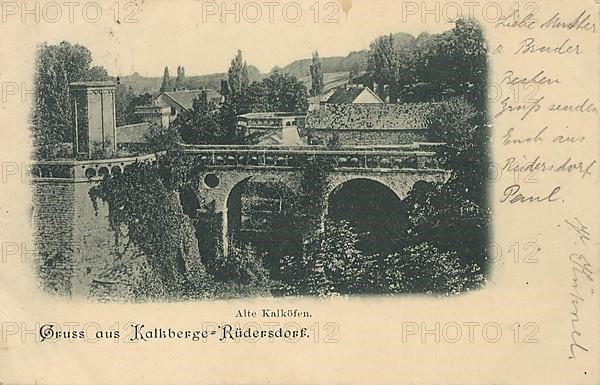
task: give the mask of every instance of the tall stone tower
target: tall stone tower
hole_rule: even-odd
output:
[[[107,156],[117,150],[116,133],[115,94],[115,84],[110,81],[96,81],[92,82],[78,82],[69,84],[73,111],[74,132],[73,139],[73,150],[75,155],[86,155],[99,154]]]

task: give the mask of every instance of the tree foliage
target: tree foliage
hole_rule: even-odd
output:
[[[317,51],[314,51],[312,59],[312,63],[310,66],[311,81],[312,85],[310,92],[311,96],[315,96],[320,95],[324,92],[324,81],[323,76],[322,65],[321,60]]]
[[[177,299],[207,295],[209,277],[201,263],[198,246],[190,220],[183,212],[176,192],[173,188],[172,179],[166,178],[162,170],[154,165],[143,163],[136,163],[127,167],[123,174],[117,174],[104,178],[101,183],[90,190],[90,195],[96,208],[99,198],[108,204],[110,225],[118,237],[125,237],[142,251],[166,298]]]
[[[261,81],[250,82],[248,75],[248,64],[243,60],[242,52],[238,51],[236,55],[232,60],[228,73],[228,79],[221,82],[221,91],[225,99],[219,107],[211,101],[207,101],[204,92],[195,100],[192,111],[184,113],[174,124],[178,129],[184,142],[196,144],[240,144],[244,142],[237,128],[237,117],[241,114],[252,112],[293,112],[302,113],[308,111],[308,93],[305,86],[293,76],[278,72],[273,73]]]
[[[260,95],[260,97],[266,99],[267,103],[262,109],[262,111],[275,112],[286,112],[305,113],[308,109],[308,93],[303,83],[299,81],[292,75],[279,72],[274,72],[262,81],[263,86],[262,89],[267,93],[264,95]]]
[[[333,223],[328,221],[325,225],[324,230],[311,240],[302,256],[287,256],[282,262],[282,276],[287,285],[286,290],[288,294],[305,294],[325,296],[335,294],[343,294],[362,293],[369,286],[368,272],[371,264],[370,257],[365,257],[357,247],[358,237],[353,228],[346,222]]]
[[[163,75],[162,83],[160,89],[160,93],[166,92],[173,91],[173,86],[170,78],[168,66],[165,66],[164,70]]]
[[[474,21],[459,19],[451,31],[436,35],[422,34],[415,40],[406,45],[395,46],[392,35],[381,37],[372,43],[369,51],[368,74],[371,81],[377,84],[381,97],[385,86],[389,87],[390,102],[414,102],[438,100],[448,97],[462,95],[478,109],[483,110],[485,106],[485,97],[487,77],[487,48],[481,27]]]
[[[182,139],[185,143],[196,144],[222,144],[229,143],[231,139],[220,123],[220,117],[218,107],[213,101],[209,100],[206,92],[204,90],[193,102],[193,106],[191,111],[183,111],[173,124],[174,128],[178,131]]]
[[[155,124],[151,124],[148,130],[144,136],[144,140],[146,144],[146,147],[149,152],[156,153],[163,151],[170,151],[176,149],[182,141],[179,131],[173,127],[165,127]]]
[[[487,199],[486,172],[489,133],[485,124],[485,116],[464,98],[451,98],[435,105],[428,119],[437,140],[447,143],[444,150],[439,155],[444,167],[450,172],[449,179],[444,183],[417,182],[402,203],[404,210],[408,213],[410,236],[414,242],[429,242],[443,252],[455,251],[481,266],[486,266],[487,258],[486,246],[490,215]]]
[[[387,256],[384,263],[385,291],[391,293],[420,293],[453,295],[482,286],[484,282],[484,277],[479,266],[474,263],[463,263],[459,257],[457,251],[441,251],[429,243],[422,243],[415,245],[409,245],[397,254]]]
[[[248,72],[248,66],[246,62],[243,58],[242,51],[238,49],[236,56],[232,60],[228,72],[228,89],[229,93],[225,96],[235,100],[240,99],[247,88],[250,82]]]
[[[382,256],[365,254],[358,246],[359,238],[355,230],[346,221],[334,222],[326,221],[324,231],[311,241],[302,257],[287,256],[282,262],[282,273],[285,294],[323,296],[353,294],[405,294],[416,293],[454,295],[469,290],[481,287],[485,281],[479,264],[470,261],[466,263],[456,250],[441,251],[430,243],[425,242],[407,245],[396,253]]]
[[[110,80],[107,73],[102,67],[91,67],[92,57],[90,51],[83,46],[77,44],[73,45],[64,41],[56,45],[41,44],[37,49],[34,80],[35,88],[35,102],[32,119],[32,125],[34,144],[37,150],[36,157],[44,159],[51,159],[57,155],[57,149],[62,143],[72,143],[72,114],[69,87],[70,82],[85,81]]]
[[[174,88],[175,91],[181,90],[185,89],[185,68],[182,66],[178,66],[177,69],[177,76]]]

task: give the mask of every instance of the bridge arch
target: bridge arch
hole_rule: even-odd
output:
[[[353,170],[348,172],[344,171],[339,172],[335,172],[330,176],[326,193],[327,198],[334,191],[342,185],[352,180],[359,179],[363,179],[370,180],[385,186],[395,193],[400,200],[404,200],[416,182],[422,181],[431,182],[443,182],[447,180],[449,176],[449,172],[445,171],[412,171],[389,173],[391,172],[385,172],[358,170]]]
[[[302,234],[298,232],[295,209],[296,191],[284,180],[267,175],[252,175],[244,178],[237,182],[229,191],[226,201],[226,208],[223,214],[224,245],[226,253],[230,251],[230,246],[239,246],[243,244],[252,244],[258,253],[267,257],[263,262],[273,277],[278,276],[281,258],[287,255],[296,255],[302,251]]]
[[[380,186],[380,187],[393,193],[400,200],[403,198],[401,193],[395,190],[393,185],[387,180],[383,177],[371,176],[355,175],[357,176],[350,176],[339,178],[334,178],[330,183],[329,188],[327,194],[327,198],[328,202],[331,196],[331,195],[336,193],[340,190],[349,185],[359,183],[369,183]]]
[[[349,179],[336,185],[327,196],[325,218],[334,222],[344,221],[349,223],[355,230],[359,237],[359,248],[369,254],[377,254],[394,253],[401,242],[407,226],[408,220],[407,214],[403,208],[401,196],[389,185],[384,181],[373,178],[358,177]]]
[[[202,197],[206,210],[210,211],[214,209],[221,219],[221,233],[222,253],[227,254],[232,246],[231,239],[239,240],[240,231],[244,230],[247,241],[253,239],[246,230],[242,229],[242,199],[246,194],[245,204],[259,204],[246,198],[252,195],[247,191],[248,185],[261,182],[276,186],[288,194],[295,194],[299,188],[299,181],[297,172],[283,170],[276,173],[267,171],[239,168],[241,169],[218,169],[206,170],[197,175],[197,185],[198,195]],[[276,228],[278,232],[276,237],[267,232],[259,235],[270,236],[274,240],[273,247],[283,252],[286,244],[293,246],[302,240],[286,233],[287,224],[283,215],[276,215],[277,224]],[[267,200],[278,198],[272,196],[263,198],[263,202],[258,203],[268,205],[274,203]],[[274,255],[278,254],[270,250],[262,250]]]
[[[243,178],[232,187],[228,191],[227,197],[225,201],[225,206],[223,212],[223,232],[224,250],[227,254],[230,245],[230,241],[235,241],[238,237],[238,232],[241,231],[242,213],[242,198],[246,189],[248,182],[253,176]]]
[[[197,191],[202,200],[202,207],[199,211],[212,210],[221,218],[221,231],[222,251],[225,255],[229,250],[229,242],[232,226],[240,223],[238,210],[233,222],[231,220],[234,213],[230,211],[230,197],[237,194],[237,190],[242,185],[253,178],[267,178],[288,187],[292,191],[296,192],[300,191],[302,175],[300,169],[291,167],[279,169],[265,167],[261,168],[254,166],[235,167],[229,166],[220,166],[205,169],[197,175]],[[336,196],[341,191],[353,186],[357,180],[368,181],[371,186],[378,186],[379,192],[373,192],[365,197],[371,196],[376,197],[380,194],[390,197],[388,201],[392,207],[405,198],[416,182],[421,181],[442,182],[447,179],[448,173],[441,170],[409,170],[349,169],[337,168],[327,178],[327,183],[323,198],[325,205],[322,215],[322,225],[327,216],[332,196]],[[392,211],[386,209],[384,213]]]

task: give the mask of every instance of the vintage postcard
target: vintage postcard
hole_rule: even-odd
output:
[[[1,148],[0,153],[0,384],[600,384],[600,169],[600,4],[599,0],[463,1],[345,0],[250,1],[184,0],[0,1]]]

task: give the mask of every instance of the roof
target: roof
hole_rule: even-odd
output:
[[[71,87],[83,88],[90,87],[116,87],[116,84],[112,81],[86,81],[84,82],[73,82],[68,85]]]
[[[303,117],[307,115],[305,113],[287,112],[254,112],[238,115],[238,118],[258,119],[273,118],[288,118]]]
[[[216,101],[221,101],[221,94],[213,89],[197,89],[195,90],[174,91],[170,92],[163,92],[159,97],[163,95],[165,96],[185,110],[191,110],[193,106],[193,101],[204,91],[206,92],[209,100]]]
[[[327,99],[325,103],[336,104],[348,104],[353,103],[357,100],[360,95],[366,92],[372,98],[374,103],[384,103],[376,94],[367,87],[340,87]]]
[[[409,103],[405,104],[323,104],[319,110],[312,111],[308,113],[306,124],[306,129],[336,129],[359,130],[400,129],[426,129],[429,127],[428,118],[432,107],[432,103]]]

